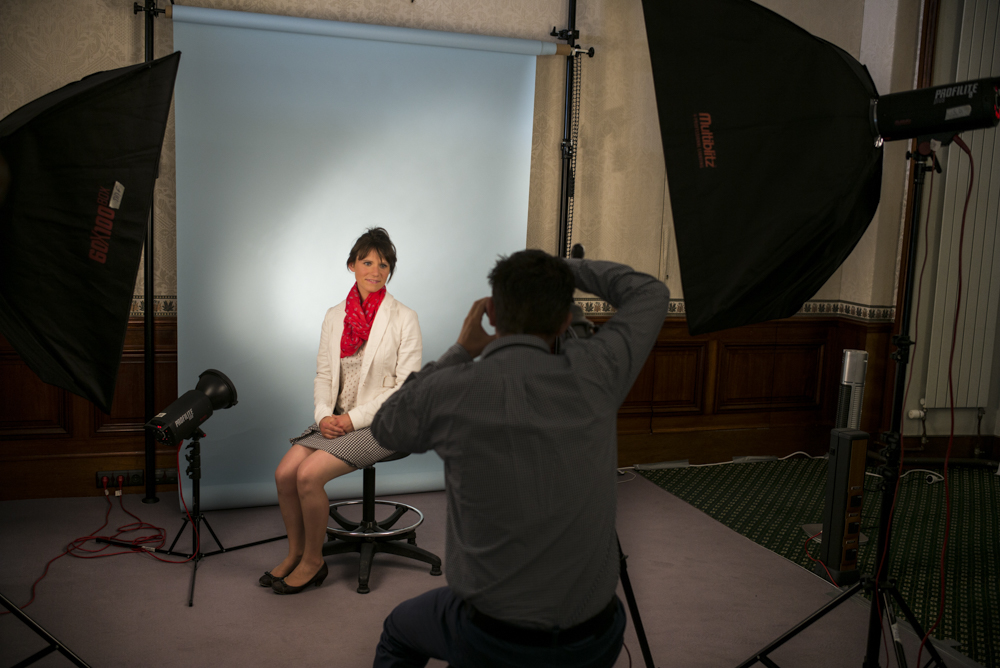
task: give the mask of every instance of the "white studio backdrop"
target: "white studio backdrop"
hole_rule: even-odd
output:
[[[175,92],[177,177],[178,392],[193,389],[201,372],[211,367],[228,375],[238,391],[238,405],[218,412],[203,425],[201,503],[204,509],[276,504],[273,471],[294,437],[313,421],[313,381],[321,326],[326,310],[344,299],[355,279],[345,266],[352,243],[367,227],[385,226],[398,249],[398,265],[387,290],[420,315],[424,363],[439,357],[455,340],[472,301],[489,293],[486,275],[498,256],[522,249],[525,245],[536,56],[555,44],[174,6],[174,45],[182,54]],[[436,454],[427,453],[379,466],[378,491],[381,495],[444,489],[443,464]],[[355,472],[326,486],[331,498],[360,497],[363,477]],[[190,500],[190,482],[182,470],[179,477]]]

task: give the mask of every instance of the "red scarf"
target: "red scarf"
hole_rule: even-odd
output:
[[[370,294],[362,304],[358,287],[356,283],[349,292],[346,302],[346,311],[344,319],[344,326],[341,341],[341,358],[353,356],[368,339],[377,312],[386,294],[386,287],[382,288],[378,291]]]

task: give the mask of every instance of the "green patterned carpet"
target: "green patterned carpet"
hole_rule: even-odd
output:
[[[826,476],[826,460],[800,457],[781,461],[657,470],[640,472],[651,481],[753,541],[812,571],[813,564],[804,551],[805,535],[800,525],[821,522]],[[948,474],[952,501],[952,526],[947,553],[945,609],[934,637],[959,641],[959,650],[984,666],[1000,666],[1000,477],[983,468],[953,467]],[[936,617],[940,598],[939,564],[945,524],[944,483],[926,484],[924,474],[914,473],[903,477],[898,499],[890,555],[890,575],[896,579],[902,595],[926,630]],[[880,506],[879,477],[866,476],[861,532],[871,539],[860,551],[859,570],[863,573],[874,573],[875,547]],[[813,557],[819,557],[818,546],[809,544]]]

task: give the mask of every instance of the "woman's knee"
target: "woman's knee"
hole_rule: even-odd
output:
[[[275,480],[279,493],[295,489],[297,485],[297,481],[299,465],[294,466],[281,462],[275,470]]]
[[[316,466],[312,466],[309,462],[304,462],[298,468],[295,473],[295,484],[300,494],[322,488],[330,478],[326,477]]]

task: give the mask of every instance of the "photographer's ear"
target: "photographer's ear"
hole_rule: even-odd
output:
[[[488,297],[485,303],[486,311],[488,318],[489,324],[496,329],[495,305],[492,297]]]
[[[572,310],[567,312],[566,317],[564,321],[561,325],[557,333],[557,337],[561,337],[569,328],[573,321],[573,314]]]

